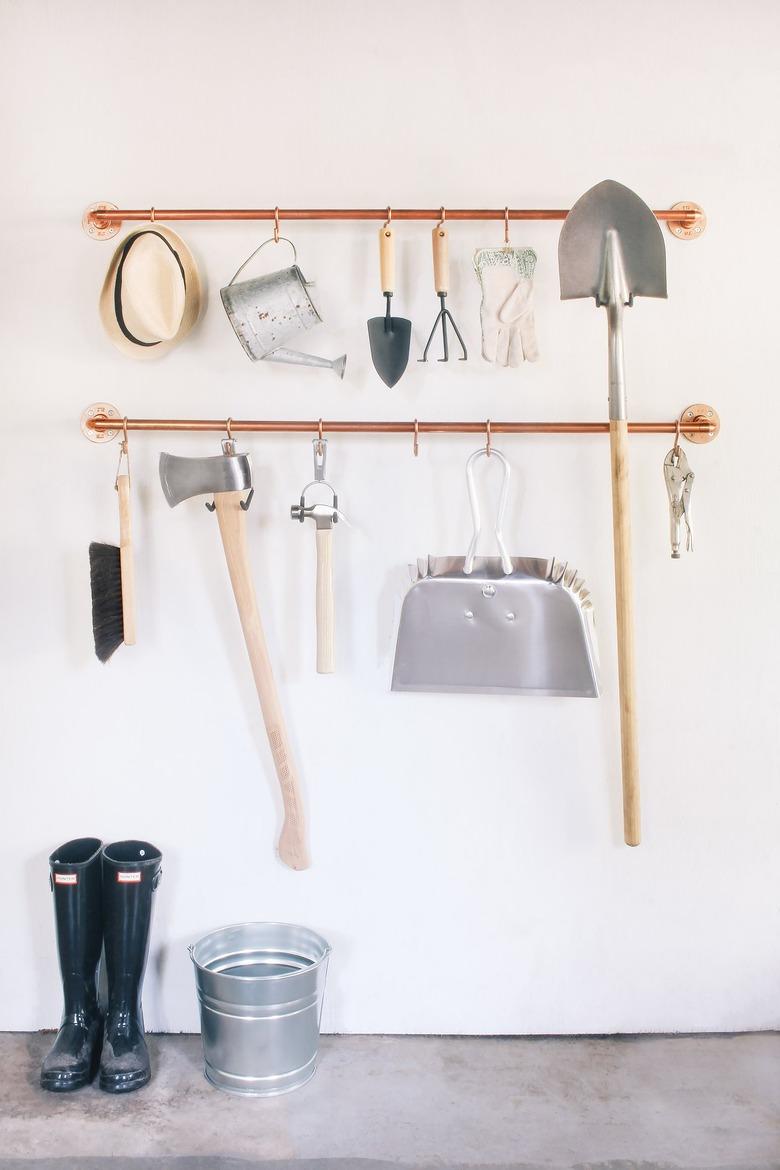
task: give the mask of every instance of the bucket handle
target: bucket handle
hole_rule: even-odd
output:
[[[496,516],[494,532],[501,559],[502,567],[505,575],[512,574],[513,566],[503,541],[502,530],[504,516],[508,499],[508,493],[511,470],[508,462],[501,452],[493,448],[485,448],[477,449],[469,458],[466,467],[466,477],[474,531],[465,560],[463,571],[464,575],[470,575],[473,570],[477,545],[481,530],[481,519],[473,470],[474,464],[480,457],[496,457],[503,467],[503,479]]]
[[[295,246],[289,238],[280,236],[278,239],[271,237],[263,242],[255,250],[241,265],[237,271],[228,283],[228,287],[234,283],[243,270],[258,254],[267,244],[285,242],[289,244],[293,251],[293,263],[297,265],[297,254]]]

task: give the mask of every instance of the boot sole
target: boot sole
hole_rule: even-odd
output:
[[[99,1086],[100,1090],[112,1094],[119,1094],[128,1093],[139,1089],[148,1084],[151,1079],[151,1072],[143,1075],[138,1079],[131,1081],[116,1081],[112,1078],[105,1078],[101,1075],[99,1082]]]
[[[94,1072],[90,1075],[86,1073],[65,1081],[58,1077],[52,1077],[51,1079],[41,1076],[40,1081],[41,1088],[49,1092],[62,1093],[74,1091],[89,1085],[94,1078]]]

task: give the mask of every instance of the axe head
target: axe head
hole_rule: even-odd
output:
[[[251,462],[247,453],[236,453],[234,440],[223,440],[223,455],[210,457],[180,457],[163,452],[160,456],[159,469],[162,488],[168,504],[172,507],[189,498],[198,495],[251,489]]]

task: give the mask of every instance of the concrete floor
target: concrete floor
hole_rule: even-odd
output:
[[[0,1170],[89,1170],[110,1158],[112,1170],[248,1170],[256,1165],[264,1170],[358,1170],[438,1168],[597,1170],[780,1170],[780,1034],[683,1037],[498,1039],[488,1038],[323,1037],[319,1072],[305,1088],[286,1096],[267,1100],[235,1098],[215,1090],[203,1078],[199,1036],[150,1036],[154,1075],[149,1087],[120,1099],[92,1087],[62,1097],[40,1091],[37,1081],[39,1064],[52,1038],[47,1034],[1,1034],[0,1039]]]

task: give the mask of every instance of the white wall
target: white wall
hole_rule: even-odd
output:
[[[60,1006],[46,859],[53,846],[75,835],[147,836],[165,852],[144,1001],[152,1029],[196,1029],[197,1011],[186,944],[214,926],[251,917],[302,921],[321,929],[335,946],[324,1026],[337,1031],[536,1033],[768,1028],[778,1025],[778,888],[777,390],[778,6],[770,0],[731,5],[659,3],[348,3],[136,0],[135,4],[1,0],[5,175],[0,185],[2,410],[3,834],[0,1028],[53,1026]],[[339,674],[323,679],[313,673],[313,535],[287,518],[312,465],[309,438],[251,438],[257,493],[249,521],[256,584],[306,792],[314,865],[303,875],[285,870],[273,855],[280,807],[215,525],[198,501],[169,512],[156,476],[158,452],[215,453],[219,436],[132,436],[140,641],[103,667],[92,656],[87,550],[90,539],[115,539],[114,447],[91,446],[78,431],[82,408],[104,397],[134,416],[595,419],[606,417],[605,322],[591,304],[558,302],[555,223],[516,225],[512,240],[538,249],[537,312],[542,361],[517,372],[490,369],[479,357],[478,289],[469,262],[475,246],[501,241],[500,224],[452,224],[452,307],[471,344],[469,363],[416,365],[390,393],[371,368],[364,319],[380,310],[374,224],[287,224],[307,277],[316,280],[328,323],[309,339],[315,353],[349,352],[348,376],[249,364],[225,320],[217,290],[269,229],[249,222],[182,226],[209,284],[207,314],[186,344],[157,364],[123,359],[102,334],[95,303],[114,246],[88,241],[79,224],[85,205],[102,198],[133,206],[564,206],[604,176],[623,180],[657,208],[687,197],[704,204],[711,221],[701,242],[668,241],[669,302],[640,301],[626,324],[632,418],[669,419],[691,401],[709,400],[723,415],[717,443],[693,451],[696,552],[675,563],[669,557],[662,437],[632,439],[644,843],[637,851],[622,846],[607,442],[574,437],[502,439],[517,485],[508,528],[514,553],[566,556],[586,574],[598,608],[604,684],[599,702],[388,693],[394,617],[410,559],[463,550],[469,533],[463,469],[473,438],[425,438],[417,461],[406,438],[333,437],[328,468],[353,527],[335,532]],[[412,316],[416,357],[434,316],[429,224],[400,225],[398,310]]]

